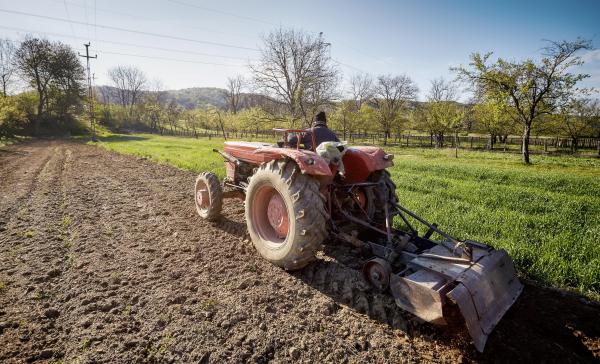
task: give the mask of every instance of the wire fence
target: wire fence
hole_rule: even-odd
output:
[[[490,149],[491,138],[487,136],[459,136],[447,135],[441,140],[437,140],[436,136],[404,134],[391,134],[386,138],[384,133],[345,133],[336,131],[338,136],[352,144],[359,144],[381,145],[424,148],[445,147],[458,147],[462,149]],[[227,139],[258,140],[276,140],[281,138],[281,133],[271,130],[236,130],[186,129],[180,128],[170,129],[164,128],[157,132],[163,135],[203,138],[223,137],[224,132]],[[532,149],[541,149],[546,152],[553,151],[568,151],[574,149],[574,140],[570,138],[558,137],[535,136],[530,138],[529,144]],[[503,138],[496,138],[493,148],[503,150],[521,149],[522,138],[518,136],[510,136]],[[600,138],[586,138],[577,138],[576,149],[598,149]]]

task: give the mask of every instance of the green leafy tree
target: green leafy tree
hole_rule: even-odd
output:
[[[375,132],[379,130],[377,121],[378,117],[378,112],[373,106],[363,103],[358,113],[358,119],[356,127],[356,130],[366,133],[371,132]]]
[[[466,110],[456,101],[457,97],[457,90],[455,85],[451,82],[446,81],[442,78],[432,80],[430,90],[427,97],[428,101],[412,113],[412,119],[419,129],[428,131],[432,137],[435,137],[435,145],[439,148],[443,147],[445,135],[450,132],[454,134],[456,141],[458,138],[458,133],[461,129],[465,118]]]
[[[29,38],[23,41],[15,53],[15,65],[26,82],[36,90],[38,99],[37,108],[37,114],[34,125],[34,133],[38,133],[41,120],[50,110],[51,105],[58,111],[59,115],[63,117],[68,113],[69,109],[80,104],[83,97],[83,90],[84,70],[75,52],[70,47],[59,42],[51,42],[45,39]]]
[[[352,100],[342,100],[338,105],[334,112],[330,116],[330,126],[334,129],[342,132],[342,139],[346,141],[348,133],[353,132],[356,122],[358,118],[358,114],[356,111],[356,103]]]
[[[58,117],[62,120],[73,114],[81,112],[82,101],[85,94],[85,81],[86,77],[84,69],[77,55],[70,46],[60,43],[52,43],[53,52],[51,65],[52,69],[52,77],[48,86],[49,100],[53,111],[55,111]]]
[[[19,124],[23,124],[27,119],[26,113],[19,107],[19,104],[16,96],[2,96],[0,99],[0,139],[11,137],[19,126]]]
[[[556,116],[559,122],[559,127],[565,135],[569,136],[571,140],[571,146],[572,152],[576,152],[578,148],[578,143],[579,139],[585,136],[593,135],[595,118],[598,114],[599,105],[597,100],[583,99],[573,99],[568,105],[561,110]]]
[[[459,79],[471,82],[474,87],[483,91],[487,97],[493,98],[496,102],[503,103],[515,111],[510,114],[515,116],[515,121],[519,122],[523,129],[522,142],[522,158],[524,163],[530,163],[529,152],[529,142],[532,126],[541,119],[543,115],[551,114],[566,104],[576,90],[577,83],[588,76],[584,74],[575,74],[570,72],[573,66],[581,65],[583,61],[576,54],[579,50],[591,48],[591,41],[579,39],[575,41],[550,42],[549,46],[543,49],[543,57],[539,62],[529,59],[519,62],[506,60],[499,58],[495,63],[488,63],[492,53],[481,54],[477,53],[472,54],[470,66],[453,68],[458,74]]]
[[[488,134],[490,138],[489,145],[489,149],[493,149],[496,141],[497,137],[509,134],[512,129],[514,122],[504,106],[489,100],[485,100],[479,103],[478,103],[473,106],[473,114],[477,129]]]
[[[37,92],[38,99],[37,110],[37,115],[34,126],[34,133],[38,134],[40,125],[44,112],[44,107],[47,103],[48,94],[47,89],[53,75],[52,58],[52,45],[48,40],[33,38],[29,38],[22,42],[15,54],[15,63],[19,71],[23,77]]]

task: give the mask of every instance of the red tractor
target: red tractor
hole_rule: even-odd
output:
[[[198,215],[210,221],[220,217],[223,198],[234,197],[245,199],[245,215],[249,234],[258,252],[270,262],[287,270],[301,269],[312,261],[324,242],[345,243],[361,248],[367,259],[362,269],[365,279],[377,290],[391,292],[398,306],[429,322],[442,325],[451,311],[460,312],[477,349],[482,351],[489,334],[520,293],[523,287],[517,278],[512,261],[506,252],[475,241],[456,239],[402,206],[396,195],[396,187],[385,168],[393,166],[393,156],[378,147],[362,146],[347,148],[342,144],[329,143],[339,151],[325,154],[322,150],[306,150],[288,143],[288,135],[294,133],[300,141],[304,133],[312,134],[310,130],[276,129],[284,134],[283,140],[276,145],[254,142],[225,142],[224,152],[216,151],[225,158],[226,176],[222,183],[212,172],[204,172],[196,179],[195,200]],[[427,230],[423,235],[414,227],[415,223],[424,224]],[[436,233],[440,240],[431,239]],[[393,223],[395,216],[399,225]]]

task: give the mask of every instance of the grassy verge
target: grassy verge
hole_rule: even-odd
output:
[[[395,164],[391,171],[402,204],[456,236],[480,241],[508,250],[522,275],[550,285],[572,288],[594,299],[600,298],[600,159],[580,158],[561,156],[532,156],[533,165],[527,166],[520,163],[520,155],[471,151],[460,151],[458,159],[454,158],[452,149],[435,150],[410,148],[392,148],[388,150],[396,155]],[[212,170],[222,177],[224,173],[222,158],[211,150],[222,147],[223,139],[197,139],[148,135],[110,135],[102,138],[98,145],[117,152],[147,157],[153,160],[196,172]]]

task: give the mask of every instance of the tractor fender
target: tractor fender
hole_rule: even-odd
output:
[[[358,146],[348,148],[343,157],[343,162],[346,173],[345,174],[346,183],[355,183],[365,181],[373,172],[393,166],[392,157],[389,157],[382,148],[370,146]]]
[[[269,156],[269,161],[273,159],[278,159],[282,157],[289,157],[295,161],[303,174],[313,175],[318,176],[333,177],[333,174],[327,162],[315,152],[307,150],[300,150],[287,148],[267,147],[261,147],[253,152],[257,154],[265,154]]]

